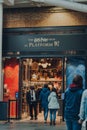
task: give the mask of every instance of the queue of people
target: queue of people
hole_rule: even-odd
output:
[[[66,123],[67,129],[68,130],[81,130],[82,128],[82,124],[85,119],[87,122],[87,90],[83,90],[83,79],[81,75],[76,75],[73,79],[72,83],[66,89],[64,95],[64,119]],[[26,96],[27,102],[29,105],[30,114],[31,118],[29,119],[33,120],[33,119],[37,120],[37,105],[38,101],[39,101],[41,105],[41,109],[43,110],[43,115],[44,123],[47,123],[48,115],[48,111],[50,114],[50,125],[56,125],[56,113],[60,107],[59,105],[58,96],[57,92],[54,86],[51,83],[51,87],[49,89],[48,85],[50,84],[44,84],[43,88],[39,91],[39,94],[35,91],[34,87],[31,86],[29,91]],[[34,110],[34,116],[33,113],[33,108]]]

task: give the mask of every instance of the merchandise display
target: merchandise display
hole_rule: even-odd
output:
[[[63,63],[62,58],[36,58],[28,59],[30,58],[26,59],[28,58],[24,59],[23,58],[22,71],[23,78],[22,81],[23,81],[22,84],[22,113],[24,113],[28,111],[26,100],[26,94],[29,89],[31,85],[35,86],[36,89],[40,88],[39,87],[40,85],[41,89],[45,83],[52,83],[56,89],[57,89],[59,98],[61,98],[62,82],[62,69],[63,65],[62,65]]]

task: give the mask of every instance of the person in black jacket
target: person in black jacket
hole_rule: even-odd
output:
[[[33,120],[35,118],[36,121],[37,119],[37,109],[38,97],[37,92],[34,87],[35,86],[30,86],[30,89],[28,93],[27,91],[26,98],[28,105],[29,103],[30,116],[31,116],[30,120]],[[33,112],[34,109],[34,114]]]

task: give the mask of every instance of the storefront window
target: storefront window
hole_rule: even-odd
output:
[[[4,72],[4,79],[3,77],[4,82],[4,86],[3,91],[4,89],[3,97],[3,101],[7,101],[8,102],[9,100],[10,104],[9,103],[10,111],[9,109],[10,112],[10,117],[14,117],[18,114],[16,112],[18,111],[15,110],[17,106],[16,105],[16,99],[18,98],[17,95],[19,91],[19,61],[15,58],[11,58],[9,59],[5,59],[4,64],[4,70],[3,68]]]

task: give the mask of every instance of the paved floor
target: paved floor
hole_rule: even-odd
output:
[[[16,121],[12,121],[12,119],[10,122],[4,121],[5,122],[1,121],[0,122],[0,130],[66,130],[66,127],[65,122],[62,122],[60,117],[57,117],[56,124],[55,126],[50,126],[49,123],[49,117],[47,123],[48,124],[44,124],[43,118],[41,114],[41,117],[40,114],[38,120],[30,120],[30,118],[29,117],[25,119]],[[84,128],[81,130],[86,130]]]
[[[48,122],[47,124],[42,123],[28,122],[14,122],[12,123],[4,123],[0,124],[0,129],[3,130],[66,130],[65,125],[66,124],[62,124],[58,125],[58,124],[55,126],[50,126]]]
[[[15,122],[11,123],[0,123],[0,130],[66,130],[66,128],[65,123],[58,124],[55,126],[51,126],[48,124],[41,123],[27,122]],[[86,130],[86,128],[82,128],[82,130]]]
[[[42,112],[40,115],[39,113],[38,120],[30,120],[30,118],[29,117],[25,119],[16,121],[11,120],[10,122],[4,121],[5,122],[1,121],[0,122],[0,130],[66,130],[66,128],[65,123],[61,121],[61,117],[57,116],[56,125],[54,126],[50,126],[49,121],[50,123],[49,116],[48,117],[47,123],[45,124],[44,122]]]

